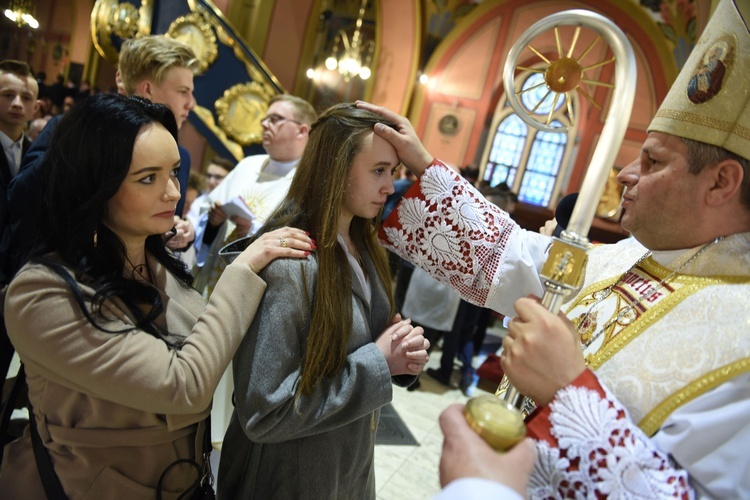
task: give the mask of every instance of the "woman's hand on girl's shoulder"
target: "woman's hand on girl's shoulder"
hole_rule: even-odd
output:
[[[315,241],[304,231],[294,228],[285,227],[266,233],[261,236],[250,245],[235,259],[234,263],[247,264],[254,273],[258,273],[273,260],[280,257],[293,258],[305,258],[316,249]]]

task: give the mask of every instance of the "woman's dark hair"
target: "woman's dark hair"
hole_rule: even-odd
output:
[[[168,335],[153,323],[165,308],[157,289],[148,284],[129,278],[124,274],[126,253],[122,240],[103,223],[107,214],[107,203],[118,191],[129,171],[136,138],[143,127],[156,124],[165,128],[177,140],[177,126],[173,113],[165,106],[137,97],[125,97],[115,94],[104,93],[92,96],[75,105],[59,122],[43,162],[43,193],[42,244],[33,253],[34,260],[50,267],[66,281],[73,291],[78,304],[89,321],[100,330],[112,333],[121,333],[128,330],[111,331],[100,325],[95,317],[107,321],[101,310],[104,302],[115,297],[124,303],[136,319],[136,326],[172,345]],[[186,286],[192,285],[192,279],[184,264],[167,250],[161,233],[146,238],[146,251]],[[77,282],[96,289],[90,314]],[[74,279],[58,261],[74,271]],[[57,258],[44,257],[50,252],[57,253]]]
[[[341,369],[346,359],[346,346],[352,329],[351,272],[345,252],[337,241],[339,216],[347,188],[349,171],[356,156],[360,151],[364,137],[372,134],[375,123],[382,123],[395,128],[394,124],[371,112],[358,108],[353,104],[344,103],[333,106],[325,111],[311,126],[309,138],[286,197],[278,208],[269,218],[258,234],[283,226],[293,226],[310,231],[317,244],[318,278],[313,299],[311,320],[299,387],[301,393],[309,395],[323,378]],[[377,243],[378,218],[368,219],[353,217],[349,235],[360,250],[369,254],[377,270],[378,277],[388,294],[392,313],[394,306],[386,251]]]

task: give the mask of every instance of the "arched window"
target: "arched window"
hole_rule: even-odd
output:
[[[516,171],[521,161],[528,133],[528,127],[517,115],[511,114],[500,124],[494,138],[485,177],[493,187],[504,182],[512,186]]]
[[[555,102],[552,94],[545,96],[547,92],[542,73],[529,72],[516,79],[519,91],[523,90],[520,101],[529,112],[545,118],[551,116],[550,125],[554,127],[568,126],[568,133],[543,132],[529,126],[515,114],[504,97],[498,104],[493,122],[491,138],[484,152],[482,178],[494,186],[505,182],[518,196],[520,201],[537,206],[550,207],[555,205],[570,163],[576,129],[570,125],[564,94]],[[570,104],[575,113],[575,96]]]

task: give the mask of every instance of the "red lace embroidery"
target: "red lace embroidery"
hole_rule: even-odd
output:
[[[453,287],[467,300],[482,306],[486,305],[492,284],[504,261],[504,252],[509,238],[518,226],[503,212],[495,206],[485,201],[473,186],[439,160],[435,160],[406,194],[397,207],[385,222],[379,234],[382,243],[397,254],[423,268],[435,278]]]
[[[613,396],[601,386],[593,372],[587,370],[569,386],[559,391],[552,403],[534,415],[528,423],[529,436],[537,439],[537,458],[528,491],[530,498],[693,498],[686,471],[674,467],[667,456],[655,448],[653,444],[629,418],[625,410]]]

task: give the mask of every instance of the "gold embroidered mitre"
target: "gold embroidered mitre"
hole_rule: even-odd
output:
[[[649,127],[649,131],[657,131],[721,147],[746,159],[750,159],[750,31],[747,24],[750,19],[750,0],[721,0],[704,31]]]

